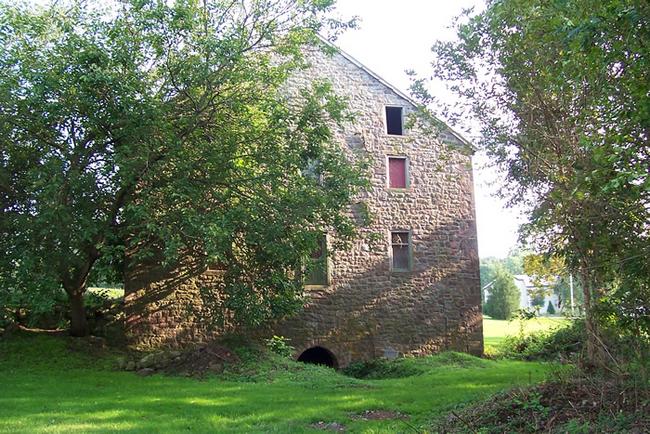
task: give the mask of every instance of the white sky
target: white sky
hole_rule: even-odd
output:
[[[430,48],[436,39],[451,39],[455,35],[449,28],[453,18],[465,8],[474,6],[479,10],[485,7],[482,0],[402,0],[398,2],[386,0],[338,0],[338,12],[343,17],[359,16],[360,20],[359,29],[347,31],[337,40],[337,45],[390,83],[407,93],[409,82],[404,70],[413,69],[420,75],[429,77],[431,70],[430,63],[432,56]],[[497,188],[491,185],[497,177],[494,171],[483,167],[487,159],[480,153],[474,157],[474,170],[479,253],[481,257],[494,256],[505,257],[516,244],[518,226],[520,222],[515,211],[505,208],[504,202],[493,196]],[[437,83],[432,86],[432,93],[440,97],[451,97],[442,83]]]

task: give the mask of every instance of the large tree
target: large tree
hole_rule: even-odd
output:
[[[598,325],[605,315],[648,329],[647,307],[650,303],[650,176],[650,147],[648,142],[650,133],[650,3],[638,0],[491,0],[483,12],[466,14],[457,25],[457,41],[438,41],[433,48],[436,58],[433,64],[435,76],[448,81],[462,102],[447,113],[457,116],[471,114],[480,126],[480,141],[506,179],[502,193],[510,202],[528,209],[529,221],[522,234],[541,254],[562,257],[571,271],[580,276],[587,315],[588,353],[592,363],[607,364]]]
[[[85,2],[58,2],[43,8],[3,3],[0,7],[0,196],[2,211],[0,244],[2,303],[12,298],[47,300],[62,287],[70,301],[72,335],[88,334],[83,299],[90,274],[98,268],[119,265],[128,247],[142,257],[159,254],[163,263],[171,263],[189,251],[227,268],[228,306],[241,321],[258,322],[296,308],[302,286],[295,273],[318,244],[322,231],[329,231],[344,241],[353,235],[353,226],[343,211],[354,193],[365,184],[359,164],[350,164],[333,139],[331,127],[347,119],[344,102],[333,96],[327,83],[318,83],[290,101],[281,88],[289,74],[304,66],[303,47],[319,45],[318,31],[344,28],[345,24],[327,19],[333,0],[180,0],[176,1],[136,0],[111,3],[102,9]]]

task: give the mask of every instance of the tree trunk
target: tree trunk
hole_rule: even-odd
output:
[[[71,319],[70,332],[70,336],[81,337],[88,336],[90,332],[86,316],[85,304],[83,295],[85,294],[87,287],[87,280],[92,266],[99,257],[98,251],[92,246],[88,250],[88,255],[85,261],[80,263],[76,269],[72,273],[68,272],[64,273],[62,279],[62,285],[68,295],[70,304],[70,315]]]
[[[586,335],[587,363],[593,367],[602,368],[606,368],[608,364],[606,354],[606,349],[600,333],[600,328],[594,311],[593,292],[594,282],[588,272],[582,272],[582,283],[584,298]]]
[[[70,331],[70,336],[81,337],[89,335],[89,329],[87,320],[83,295],[84,291],[79,289],[78,289],[73,292],[69,293],[71,322]]]

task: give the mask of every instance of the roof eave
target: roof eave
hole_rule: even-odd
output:
[[[416,107],[420,107],[423,105],[388,82],[376,73],[363,64],[351,55],[321,35],[318,35],[319,39],[324,43],[333,48],[345,58],[356,66],[361,69],[382,84],[391,90],[399,96],[403,98]],[[454,137],[462,144],[471,148],[474,152],[478,151],[478,148],[454,129],[447,124],[435,116],[436,120],[445,126]]]

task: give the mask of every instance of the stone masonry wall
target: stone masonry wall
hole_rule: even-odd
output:
[[[413,104],[343,54],[326,55],[320,52],[310,53],[312,68],[295,76],[288,84],[290,90],[308,86],[312,80],[324,78],[332,82],[335,92],[347,97],[351,110],[356,113],[355,121],[336,135],[351,157],[363,155],[372,159],[372,189],[357,200],[365,204],[373,217],[371,225],[360,230],[361,236],[350,251],[330,253],[330,286],[307,288],[309,301],[300,314],[254,333],[258,335],[279,334],[288,337],[297,350],[296,357],[303,351],[314,346],[324,347],[333,353],[340,367],[355,361],[396,354],[424,354],[450,349],[481,355],[483,349],[479,270],[471,165],[471,151],[448,131],[441,133],[439,138],[429,137],[416,127],[406,131],[404,136],[391,136],[385,133],[385,106],[402,106],[407,117],[414,109]],[[228,330],[226,326],[206,327],[208,315],[188,314],[188,305],[197,313],[195,296],[199,290],[218,290],[218,275],[192,266],[190,258],[179,269],[164,271],[143,264],[132,268],[125,284],[127,295],[127,332],[135,346],[179,346],[214,337]],[[390,271],[390,230],[410,231],[412,240],[412,270],[408,272]],[[409,187],[402,191],[387,188],[387,156],[403,156],[408,159]]]

